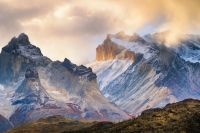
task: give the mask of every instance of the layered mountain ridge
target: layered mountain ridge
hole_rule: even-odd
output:
[[[63,66],[68,69],[68,71],[72,72],[73,73],[78,76],[86,76],[90,81],[97,78],[96,74],[92,72],[92,69],[90,68],[88,68],[83,65],[78,66],[72,63],[71,62],[71,61],[65,58],[64,62],[62,63],[62,67]]]
[[[0,55],[0,84],[2,89],[0,92],[0,113],[8,119],[15,127],[23,123],[37,120],[40,118],[52,115],[61,115],[65,117],[85,120],[86,119],[100,120],[119,121],[130,117],[123,111],[119,109],[102,95],[99,89],[96,79],[96,75],[91,68],[88,68],[82,65],[78,66],[66,58],[63,62],[57,61],[52,61],[41,53],[40,49],[29,42],[28,36],[23,33],[17,37],[12,38],[8,45],[2,48],[2,51]]]
[[[158,33],[151,35],[147,35],[140,39],[136,41],[130,41],[130,36],[120,33],[116,34],[121,36],[112,35],[108,35],[111,42],[124,47],[129,50],[135,53],[135,58],[134,62],[127,61],[115,60],[111,60],[101,61],[97,60],[87,65],[87,66],[92,68],[97,75],[97,80],[101,90],[104,95],[105,96],[123,110],[127,111],[134,115],[138,115],[144,110],[155,107],[162,107],[169,103],[177,102],[186,98],[195,98],[199,99],[200,97],[199,84],[200,86],[199,73],[200,71],[199,66],[200,64],[198,55],[200,46],[199,37],[200,36],[179,34],[179,42],[174,47],[170,47],[164,39],[166,34],[170,34],[170,30],[165,33]]]

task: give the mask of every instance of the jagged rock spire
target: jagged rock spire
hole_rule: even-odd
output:
[[[18,36],[17,41],[19,43],[25,45],[29,45],[30,44],[28,36],[24,33],[22,33]]]
[[[73,73],[78,76],[87,76],[87,77],[90,81],[97,78],[96,74],[91,71],[93,70],[89,67],[88,69],[86,66],[82,65],[78,66],[72,63],[71,62],[69,59],[65,58],[64,62],[62,63],[62,67],[63,66],[69,70],[67,71],[71,71],[69,72]]]

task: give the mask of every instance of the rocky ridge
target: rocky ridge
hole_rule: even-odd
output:
[[[104,40],[103,44],[99,45],[96,49],[96,61],[103,61],[115,59],[120,59],[122,60],[129,59],[133,61],[134,61],[135,57],[135,53],[132,51],[130,51],[123,46],[121,45],[119,45],[113,42],[110,37],[112,35],[108,35],[106,39]]]
[[[78,76],[86,76],[89,80],[90,81],[97,78],[96,74],[91,71],[93,70],[89,67],[88,69],[86,66],[82,65],[78,66],[72,63],[71,62],[71,61],[66,58],[65,59],[63,63],[62,62],[62,66],[63,66],[69,70],[67,71],[71,71],[69,72],[73,73]]]

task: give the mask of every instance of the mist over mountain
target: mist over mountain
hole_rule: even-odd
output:
[[[97,75],[97,80],[100,88],[104,96],[117,105],[121,109],[131,113],[131,114],[136,115],[140,114],[144,110],[156,107],[162,107],[169,103],[175,102],[189,98],[200,98],[200,93],[199,89],[200,83],[199,77],[200,69],[199,70],[200,62],[199,54],[200,52],[200,36],[196,35],[182,34],[177,34],[177,38],[176,43],[169,42],[169,36],[174,32],[170,31],[167,31],[150,35],[145,35],[143,38],[136,34],[129,36],[122,31],[113,35],[109,34],[102,44],[97,47],[96,54],[97,56],[95,61],[87,65],[87,66],[92,68]],[[125,50],[132,51],[134,59],[126,58],[113,58],[113,51],[106,52],[111,48],[110,43],[115,46],[112,50],[115,51],[115,56],[122,55]],[[121,47],[124,49],[120,51],[114,49],[117,47]]]

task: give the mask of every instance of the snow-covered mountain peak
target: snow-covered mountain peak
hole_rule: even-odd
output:
[[[108,38],[109,37],[112,41],[113,39],[117,40],[117,39],[122,41],[129,42],[145,42],[145,40],[140,36],[136,33],[132,34],[134,35],[128,35],[124,33],[126,32],[123,31],[121,31],[113,35],[112,34],[108,34],[107,37]]]
[[[135,53],[135,58],[134,62],[126,62],[126,60],[120,60],[120,58],[116,58],[113,60],[97,60],[87,65],[88,67],[92,67],[98,78],[97,79],[99,85],[103,95],[122,109],[132,113],[134,115],[146,109],[160,106],[161,107],[171,102],[175,102],[187,98],[200,98],[199,88],[200,84],[199,80],[200,70],[200,36],[196,35],[192,35],[175,33],[172,31],[164,31],[166,32],[157,33],[150,35],[150,34],[143,36],[144,41],[130,41],[130,39],[118,38],[114,35],[109,35],[110,42],[116,45],[119,45],[125,48],[122,53],[127,49]],[[168,39],[174,39],[174,38],[178,40],[170,40],[176,43],[172,46],[168,46],[169,41]],[[139,38],[139,35],[135,34],[131,37]],[[105,57],[109,55],[109,53],[105,53]],[[113,50],[112,46],[110,51]]]
[[[27,35],[23,33],[22,33],[17,37],[19,38],[13,37],[11,40],[6,46],[2,48],[2,51],[16,55],[21,55],[30,59],[39,59],[44,56],[43,55],[41,52],[40,48],[37,47],[33,45],[29,42],[29,39]]]

